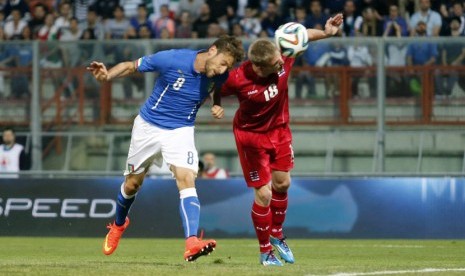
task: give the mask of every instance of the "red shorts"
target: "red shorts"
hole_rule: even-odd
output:
[[[260,187],[267,184],[271,181],[271,174],[272,170],[289,172],[294,166],[294,156],[292,146],[292,135],[289,126],[284,126],[269,131],[265,133],[259,133],[241,130],[234,127],[234,133],[241,165],[244,177],[249,187]]]

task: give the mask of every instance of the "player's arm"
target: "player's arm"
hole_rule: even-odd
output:
[[[310,41],[313,41],[323,39],[334,36],[338,33],[339,29],[343,22],[343,15],[340,13],[335,16],[328,19],[326,22],[324,30],[312,29],[307,29],[307,33]]]
[[[136,66],[135,62],[129,61],[120,63],[113,67],[109,71],[103,63],[94,61],[89,65],[86,69],[92,73],[97,80],[102,81],[109,81],[115,78],[122,77],[132,74],[136,71]]]

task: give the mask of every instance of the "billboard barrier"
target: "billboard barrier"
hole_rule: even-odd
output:
[[[286,235],[293,237],[393,238],[465,238],[465,178],[353,178],[345,179],[293,178],[289,196],[289,204],[285,227]],[[116,208],[116,196],[123,178],[114,177],[110,178],[68,179],[0,179],[0,236],[89,236],[103,237],[106,233],[105,225],[113,221]],[[201,204],[201,227],[205,229],[209,236],[222,237],[254,237],[250,214],[253,192],[247,188],[243,180],[238,178],[225,180],[197,180],[197,189]],[[147,178],[130,212],[132,222],[125,235],[135,237],[183,237],[179,211],[179,195],[174,180]]]

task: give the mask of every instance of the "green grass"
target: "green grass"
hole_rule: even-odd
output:
[[[195,263],[188,263],[182,260],[184,242],[179,239],[122,239],[118,249],[112,256],[104,256],[101,251],[103,239],[77,238],[39,238],[1,237],[0,242],[0,275],[190,275],[317,275],[325,275],[339,273],[355,273],[385,271],[411,271],[401,275],[416,275],[415,271],[427,268],[436,268],[442,270],[428,275],[459,275],[465,272],[444,269],[465,269],[465,241],[443,240],[314,240],[308,239],[302,240],[290,239],[289,244],[296,258],[296,265],[285,264],[284,268],[263,267],[258,264],[258,250],[257,241],[250,239],[218,239],[218,248],[211,256],[199,258]]]

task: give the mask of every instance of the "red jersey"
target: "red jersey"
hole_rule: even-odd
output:
[[[237,128],[244,130],[256,132],[264,132],[289,123],[289,109],[288,86],[288,80],[291,69],[295,59],[283,56],[284,65],[282,70],[278,73],[272,74],[264,78],[260,77],[253,71],[251,61],[246,61],[238,67],[231,71],[227,80],[222,87],[222,96],[233,95],[237,95],[239,102],[239,108],[236,112],[233,125]]]

